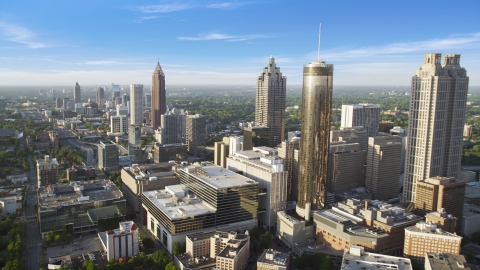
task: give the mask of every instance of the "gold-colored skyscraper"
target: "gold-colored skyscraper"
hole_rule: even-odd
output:
[[[152,75],[151,101],[151,125],[154,130],[161,126],[161,115],[166,113],[167,109],[166,103],[165,80],[165,76],[159,62],[157,62],[157,65]]]

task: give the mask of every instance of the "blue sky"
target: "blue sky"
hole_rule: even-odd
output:
[[[255,85],[255,79],[267,63],[270,55],[274,56],[289,85],[300,85],[302,81],[302,65],[316,59],[318,25],[322,23],[321,59],[335,65],[334,83],[341,85],[409,85],[415,69],[421,65],[424,52],[462,53],[461,65],[465,67],[470,78],[470,85],[480,85],[480,1],[325,1],[321,0],[235,1],[208,0],[186,1],[100,1],[96,0],[68,1],[49,0],[48,1],[0,1],[0,85],[72,84],[77,81],[82,85],[123,84],[139,83],[151,84],[151,75],[158,57],[165,73],[167,85],[218,84]]]

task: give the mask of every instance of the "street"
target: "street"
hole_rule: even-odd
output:
[[[41,241],[39,233],[39,228],[38,219],[34,219],[35,214],[36,194],[35,188],[36,184],[35,166],[32,159],[32,155],[27,158],[30,165],[30,169],[28,173],[28,186],[29,190],[27,196],[27,202],[25,211],[25,215],[27,219],[26,230],[25,234],[26,236],[26,265],[27,269],[37,270],[40,268],[39,261],[40,259],[39,252],[41,252]]]

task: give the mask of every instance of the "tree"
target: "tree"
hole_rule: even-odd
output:
[[[179,270],[179,268],[175,266],[176,265],[172,262],[168,263],[165,267],[165,270]]]
[[[182,252],[182,248],[179,242],[175,242],[173,248],[173,254],[176,255],[181,254]]]
[[[54,239],[55,243],[60,243],[61,239],[61,237],[58,233],[57,235],[55,235]]]
[[[262,249],[266,249],[270,248],[271,242],[271,237],[268,231],[263,235],[261,242],[260,243],[260,248]]]
[[[167,264],[169,263],[169,259],[165,252],[159,250],[155,252],[154,252],[151,257],[152,261],[153,260],[154,265],[161,269],[164,269]]]
[[[153,249],[155,246],[154,242],[151,238],[145,237],[142,241],[142,243],[145,249]]]

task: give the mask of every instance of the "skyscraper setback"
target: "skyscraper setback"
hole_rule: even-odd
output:
[[[441,60],[441,54],[437,53],[424,54],[424,61],[423,66],[417,69],[412,79],[410,109],[408,128],[408,141],[404,180],[403,201],[414,201],[415,197],[417,182],[436,176],[449,177],[457,177],[460,170],[462,151],[463,132],[469,79],[464,68],[460,67],[460,55],[456,54],[445,55],[442,65]]]
[[[271,147],[277,147],[284,139],[285,111],[286,89],[286,77],[280,72],[280,68],[276,66],[275,59],[271,56],[267,67],[265,67],[261,75],[257,78],[256,87],[256,97],[255,124],[258,126],[264,126],[268,127],[270,132],[269,145]]]
[[[157,65],[152,75],[151,101],[151,125],[153,129],[157,129],[161,124],[161,115],[166,113],[167,109],[166,104],[165,79],[165,76],[159,62],[157,62]]]
[[[296,210],[299,215],[309,219],[310,215],[310,209],[322,209],[325,205],[327,175],[328,169],[329,141],[331,118],[331,108],[333,77],[333,65],[318,61],[304,65],[303,76],[302,103],[302,118],[300,152],[300,168],[298,184],[298,200]]]
[[[80,103],[81,101],[81,90],[80,86],[77,81],[74,87],[74,103]]]

